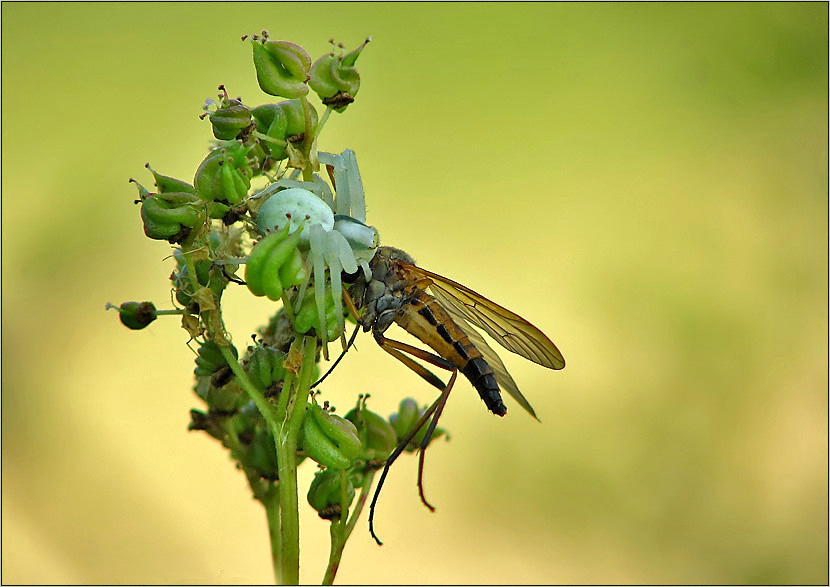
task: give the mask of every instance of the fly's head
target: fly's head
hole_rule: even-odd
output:
[[[356,305],[361,312],[364,331],[372,330],[381,333],[389,327],[407,301],[406,287],[408,283],[402,271],[401,262],[413,264],[413,258],[403,251],[392,247],[383,246],[378,248],[370,264],[371,276],[367,278],[364,274],[359,272],[350,291]]]

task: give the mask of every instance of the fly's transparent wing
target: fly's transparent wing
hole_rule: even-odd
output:
[[[538,420],[537,415],[527,399],[523,395],[498,355],[488,344],[482,335],[466,321],[466,317],[453,306],[446,306],[442,305],[454,321],[481,353],[485,361],[489,364],[500,387],[512,397],[532,416]]]
[[[428,279],[432,282],[429,288],[433,296],[448,310],[452,308],[473,325],[480,328],[508,350],[545,367],[553,369],[562,369],[565,365],[564,358],[553,342],[544,333],[521,317],[461,284],[442,276],[412,265],[406,264],[407,269]]]

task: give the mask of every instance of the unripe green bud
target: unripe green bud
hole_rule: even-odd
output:
[[[263,390],[266,390],[274,384],[284,379],[285,373],[284,362],[286,358],[285,354],[272,347],[266,346],[258,346],[251,351],[246,369],[249,376],[254,383]]]
[[[312,413],[305,415],[303,422],[303,449],[309,457],[326,467],[334,469],[345,469],[351,466],[355,458],[360,454],[361,442],[357,435],[357,431],[353,424],[347,420],[329,413],[314,402],[306,408]]]
[[[258,473],[262,478],[269,479],[278,479],[278,467],[276,451],[273,436],[266,428],[257,428],[254,432],[253,438],[248,449],[244,464],[256,469]]]
[[[181,192],[195,194],[195,188],[190,184],[184,181],[168,176],[159,175],[148,163],[144,166],[153,174],[156,186],[159,194],[165,194],[171,192]]]
[[[309,85],[321,99],[325,105],[330,105],[338,112],[343,112],[348,105],[353,102],[360,85],[360,76],[354,65],[360,54],[370,40],[368,37],[366,41],[348,54],[338,56],[333,52],[322,56],[312,65],[309,75]]]
[[[277,104],[264,104],[253,109],[252,113],[258,132],[280,141],[286,141],[290,138],[302,135],[305,131],[305,117],[302,104],[299,99],[282,101]],[[286,157],[286,145],[261,139],[257,142],[273,158],[278,160]],[[316,126],[318,119],[317,110],[309,103],[311,126]]]
[[[414,399],[410,398],[405,398],[400,404],[398,412],[389,416],[389,421],[397,436],[398,441],[402,441],[411,431],[425,412],[427,408],[419,408]],[[406,449],[409,452],[417,450],[425,437],[429,424],[428,422],[423,425],[409,442]],[[431,442],[441,436],[446,435],[446,431],[440,427],[436,427],[430,440]]]
[[[342,507],[349,507],[355,496],[355,489],[350,479],[346,476],[346,495],[347,503],[342,504],[342,478],[338,470],[324,470],[316,473],[308,491],[307,498],[309,503],[323,519],[334,520],[340,519]]]
[[[251,111],[238,100],[232,99],[225,102],[214,112],[209,117],[211,123],[214,136],[218,139],[223,140],[228,140],[235,139],[241,131],[250,126],[252,119]]]
[[[156,307],[150,302],[124,302],[118,308],[120,321],[127,327],[134,330],[140,330],[147,326],[157,318]]]
[[[395,429],[385,419],[361,405],[346,414],[346,419],[355,424],[363,447],[360,457],[366,460],[386,459],[397,444],[397,437]]]
[[[321,339],[322,335],[318,326],[318,315],[317,311],[316,298],[313,291],[308,291],[300,308],[297,312],[295,319],[295,328],[298,333],[308,333],[313,327]],[[336,309],[330,289],[327,289],[325,301],[326,335],[328,341],[333,341],[340,335],[342,331],[339,326]]]
[[[199,346],[197,358],[195,360],[197,366],[194,373],[201,376],[210,375],[223,366],[228,365],[224,355],[216,342],[209,340]],[[238,357],[238,352],[234,345],[229,346],[234,357]]]
[[[306,83],[311,60],[307,53],[297,45],[283,41],[269,41],[264,38],[252,37],[253,56],[257,79],[262,90],[266,93],[291,99],[306,95],[309,91]]]
[[[250,187],[250,170],[243,154],[239,163],[240,155],[232,149],[226,148],[221,148],[211,151],[198,168],[194,179],[194,183],[197,195],[203,200],[208,201],[216,200],[225,201],[232,205],[237,203],[247,196],[247,192]]]
[[[177,224],[193,228],[204,221],[203,215],[199,209],[191,205],[187,204],[175,207],[173,204],[163,199],[162,196],[151,196],[144,198],[142,205],[142,217],[145,221],[145,225],[148,220],[160,224]]]

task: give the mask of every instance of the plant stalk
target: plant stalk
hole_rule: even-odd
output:
[[[301,358],[298,377],[286,376],[278,405],[278,429],[275,435],[279,480],[280,533],[281,553],[279,580],[281,584],[294,585],[299,584],[299,522],[297,476],[297,446],[299,433],[305,413],[307,403],[306,399],[311,385],[316,356],[317,342],[315,337],[297,337],[292,345],[289,355],[289,362],[292,356]]]

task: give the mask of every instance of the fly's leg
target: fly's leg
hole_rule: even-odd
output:
[[[332,365],[327,371],[321,378],[311,385],[310,389],[314,388],[318,385],[330,375],[344,357],[346,353],[352,346],[361,327],[359,323],[355,328],[351,337],[346,346]]]
[[[419,457],[418,482],[419,495],[425,506],[434,512],[434,507],[426,501],[423,489],[423,471],[425,450],[429,443],[453,386],[457,376],[457,369],[453,364],[441,357],[407,344],[385,338],[379,333],[375,332],[375,338],[381,348],[400,361],[429,383],[442,391],[441,395],[436,400],[425,412],[416,424],[402,440],[386,460],[381,476],[370,506],[369,520],[370,532],[372,536],[379,545],[383,544],[374,532],[373,524],[374,510],[382,487],[390,467],[424,425],[430,420],[428,429],[420,445],[421,451]],[[436,366],[452,372],[451,378],[446,385],[437,376],[405,354],[404,351]]]

